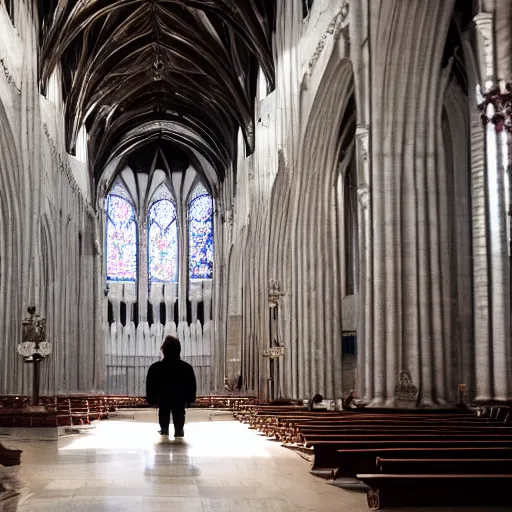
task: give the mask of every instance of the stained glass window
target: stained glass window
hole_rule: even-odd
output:
[[[190,279],[213,279],[213,274],[214,235],[213,218],[213,202],[211,197],[202,184],[198,184],[195,189],[189,205],[189,267]]]
[[[148,252],[149,276],[150,282],[168,283],[177,281],[178,245],[177,218],[176,209],[175,205],[171,200],[163,199],[155,202],[150,208],[148,218]]]
[[[107,252],[106,256],[107,260],[107,279],[114,281],[135,281],[137,274],[137,228],[134,209],[130,202],[119,196],[110,194],[107,200]]]

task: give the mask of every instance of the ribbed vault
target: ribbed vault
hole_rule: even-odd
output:
[[[254,145],[253,106],[259,67],[264,71],[269,90],[274,89],[274,68],[271,45],[275,6],[274,0],[79,0],[39,0],[39,12],[41,27],[41,85],[43,92],[53,71],[61,64],[65,102],[66,140],[69,152],[73,153],[78,132],[85,122],[89,135],[89,150],[92,176],[97,184],[105,166],[112,158],[126,156],[135,149],[158,140],[173,143],[197,160],[198,153],[215,171],[216,180],[221,180],[234,154],[238,129],[242,128],[248,152],[252,152]]]

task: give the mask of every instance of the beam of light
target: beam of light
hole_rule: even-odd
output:
[[[267,458],[271,456],[266,450],[267,443],[266,439],[249,430],[246,426],[234,421],[192,422],[186,424],[185,429],[186,437],[183,444],[174,443],[171,435],[170,441],[162,440],[158,433],[158,426],[154,423],[133,422],[110,420],[105,422],[99,422],[94,430],[71,439],[65,437],[59,441],[59,452],[86,451],[105,451],[111,453],[144,453],[173,461],[173,459],[179,460],[183,457],[196,458]]]

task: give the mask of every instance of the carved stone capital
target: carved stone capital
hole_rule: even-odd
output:
[[[495,85],[482,95],[482,100],[479,106],[482,113],[482,120],[484,124],[493,123],[497,132],[506,131],[512,134],[512,83],[504,83],[499,85]]]

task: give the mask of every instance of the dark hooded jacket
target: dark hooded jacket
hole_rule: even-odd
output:
[[[151,365],[148,371],[146,382],[146,399],[149,405],[168,406],[188,406],[196,400],[196,379],[192,366],[180,358],[181,347],[178,339],[172,339],[172,343],[164,342],[163,349],[164,357],[162,361],[157,362]]]

